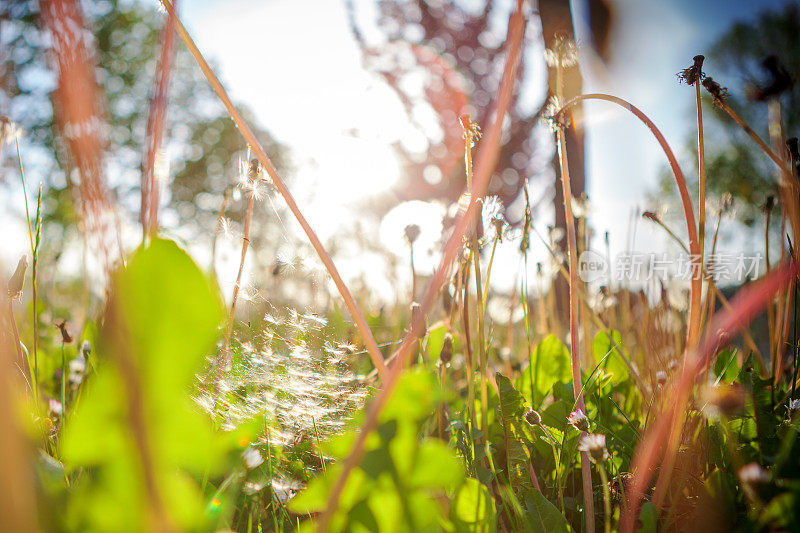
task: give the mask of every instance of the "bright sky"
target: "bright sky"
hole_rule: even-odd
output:
[[[234,100],[246,103],[254,111],[261,125],[290,148],[294,160],[293,191],[308,218],[323,240],[352,227],[358,215],[357,201],[388,188],[398,179],[399,171],[388,144],[396,139],[413,145],[415,138],[396,99],[381,81],[362,69],[360,55],[347,26],[341,0],[187,0],[182,3],[182,18],[201,50],[219,67],[218,72]],[[693,91],[677,83],[675,75],[735,20],[752,17],[755,3],[744,0],[699,2],[695,0],[613,0],[617,22],[614,35],[615,61],[603,68],[585,49],[580,60],[586,92],[605,91],[626,98],[646,112],[660,128],[674,149],[679,151],[693,127]],[[640,123],[609,103],[587,105],[587,167],[590,198],[593,208],[591,221],[599,237],[607,230],[612,234],[612,251],[622,250],[630,223],[630,210],[637,205],[644,208],[658,207],[645,204],[647,192],[652,190],[665,161],[659,147]],[[636,249],[646,251],[663,244],[662,236],[639,224]],[[499,254],[513,260],[502,262],[496,277],[512,282],[517,263],[514,244]],[[4,246],[7,263],[25,247],[24,238]],[[759,7],[781,5],[783,0],[761,0]],[[577,13],[585,9],[582,0],[572,1]],[[578,28],[579,41],[588,42],[582,29]],[[551,221],[539,220],[540,232]],[[359,7],[369,9],[370,1],[360,1]],[[533,248],[543,259],[542,246]]]

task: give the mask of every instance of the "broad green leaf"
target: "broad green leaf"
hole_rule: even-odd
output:
[[[593,343],[593,351],[595,362],[607,373],[612,375],[614,384],[623,382],[629,378],[629,370],[623,358],[621,351],[623,348],[622,338],[619,332],[614,330],[600,331],[596,334]]]
[[[328,498],[332,489],[343,469],[341,464],[337,463],[326,470],[324,474],[312,479],[307,486],[287,503],[287,508],[297,514],[305,514],[320,511],[326,508]],[[355,468],[350,472],[339,499],[339,510],[349,510],[368,493],[371,485],[362,469]]]
[[[500,410],[503,423],[513,422],[517,422],[523,418],[525,413],[528,409],[524,398],[514,387],[509,379],[497,371],[495,376],[499,391],[500,401]]]
[[[531,357],[531,366],[522,371],[522,377],[528,386],[520,385],[522,390],[527,392],[531,382],[541,397],[546,396],[557,381],[570,381],[572,377],[570,355],[565,345],[554,335],[549,335],[535,347]]]
[[[450,511],[451,518],[458,532],[493,532],[496,528],[496,514],[494,501],[486,487],[477,480],[469,477],[456,493]]]
[[[772,457],[778,452],[779,444],[776,432],[779,420],[772,408],[772,393],[770,387],[770,378],[764,379],[759,376],[751,361],[752,354],[745,363],[738,379],[744,385],[750,389],[752,396],[759,442],[762,455]]]
[[[722,351],[718,354],[713,368],[715,377],[716,376],[723,382],[731,383],[736,379],[740,372],[740,369],[736,358],[737,356],[737,350],[731,349]]]
[[[441,398],[441,393],[438,380],[432,372],[421,369],[416,369],[404,373],[393,394],[380,416],[381,421],[396,419],[418,421],[431,413]]]
[[[568,532],[573,531],[560,511],[537,490],[527,490],[524,496],[524,502],[527,513],[526,518],[528,524],[534,532],[548,533],[561,532]]]
[[[229,440],[215,436],[210,422],[190,400],[190,384],[212,350],[223,314],[221,301],[215,287],[185,252],[172,241],[154,239],[149,246],[136,251],[123,269],[114,276],[105,319],[92,355],[98,360],[97,372],[89,382],[73,417],[68,420],[62,450],[65,466],[71,469],[79,466],[92,467],[91,474],[80,477],[78,489],[82,494],[71,507],[71,521],[78,529],[143,529],[154,497],[159,499],[174,525],[182,529],[200,528],[204,517],[199,486],[187,474],[217,473],[228,456]],[[145,476],[152,477],[156,496],[146,494]]]
[[[434,362],[439,360],[443,344],[444,336],[447,330],[446,326],[443,323],[442,325],[429,329],[426,336],[425,349],[428,361]]]
[[[658,514],[655,506],[650,502],[644,502],[641,509],[639,519],[642,525],[637,529],[637,533],[657,533],[658,529],[657,526]]]
[[[424,441],[419,448],[413,470],[408,480],[409,487],[440,487],[446,489],[450,489],[463,481],[464,473],[461,463],[455,455],[454,451],[441,441],[433,438]]]

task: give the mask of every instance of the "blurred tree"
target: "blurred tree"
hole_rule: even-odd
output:
[[[138,0],[101,0],[82,4],[94,40],[96,75],[106,100],[103,104],[108,131],[105,159],[106,177],[121,206],[138,219],[140,182],[146,124],[160,44],[160,30],[166,19],[165,15]],[[245,143],[185,47],[178,43],[176,47],[168,104],[164,147],[171,164],[167,211],[163,220],[186,240],[209,242],[214,234],[218,212],[223,202],[223,194],[237,184],[237,163],[244,155]],[[33,0],[4,0],[0,5],[0,114],[8,116],[24,128],[26,145],[23,157],[37,176],[47,176],[47,220],[57,224],[62,234],[77,223],[72,206],[72,180],[67,161],[53,127],[52,91],[55,82],[45,57],[49,45],[42,29],[39,3]],[[285,151],[265,130],[255,128],[256,135],[279,169],[285,165]],[[227,216],[237,222],[242,218],[241,199],[234,193]],[[240,106],[240,110],[251,125],[255,123],[252,113]],[[254,238],[278,242],[266,231]],[[262,221],[271,220],[271,212],[258,210]],[[6,157],[7,165],[17,163]]]
[[[705,73],[729,88],[728,103],[766,142],[770,142],[768,102],[778,100],[782,111],[782,132],[784,137],[800,136],[800,63],[800,5],[792,1],[778,10],[765,10],[751,21],[736,23],[710,47],[704,67]],[[725,112],[714,107],[706,94],[704,98],[706,163],[707,169],[707,199],[713,199],[730,192],[736,202],[739,219],[749,226],[764,220],[760,212],[768,196],[778,197],[775,165],[729,117]],[[687,173],[687,179],[694,182],[693,192],[697,189],[697,157],[696,134],[692,133],[687,140],[687,151],[693,155],[685,164],[693,166],[692,171]],[[657,192],[659,199],[674,190],[671,175],[663,175]],[[790,79],[780,87],[775,86],[775,78],[787,74]],[[779,154],[786,155],[786,148],[781,146]]]
[[[458,117],[467,113],[481,125],[489,124],[493,110],[491,104],[502,73],[507,15],[512,3],[429,0],[376,1],[378,26],[383,34],[383,42],[368,44],[353,1],[346,0],[352,31],[362,51],[366,67],[380,74],[401,100],[409,117],[427,140],[423,149],[412,149],[401,144],[395,147],[404,168],[404,180],[395,188],[393,201],[438,198],[453,202],[465,186],[462,133]],[[558,41],[574,42],[573,17],[569,2],[561,0],[542,0],[537,4],[542,33],[531,23],[526,39],[526,51],[522,56],[498,163],[488,193],[498,195],[507,208],[519,195],[524,183],[537,177],[553,176],[534,199],[536,204],[553,205],[555,227],[566,228],[558,162],[555,155],[536,153],[545,134],[539,118],[550,97],[556,94],[555,65],[546,66],[542,52],[536,53],[536,46],[552,49]],[[581,107],[577,105],[573,112],[578,120],[566,131],[572,195],[580,198],[585,188]],[[611,11],[604,0],[585,1],[592,43],[601,57],[607,54],[607,38],[612,20]],[[562,87],[565,100],[581,93],[581,77],[576,60],[565,65]],[[559,277],[556,286],[561,309],[566,310],[566,286]],[[430,125],[436,123],[436,132]]]

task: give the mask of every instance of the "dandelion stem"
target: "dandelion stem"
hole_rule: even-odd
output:
[[[696,107],[697,124],[698,164],[699,188],[698,195],[699,199],[698,206],[698,236],[700,257],[699,262],[701,266],[704,265],[705,224],[706,212],[705,189],[706,173],[705,164],[704,141],[703,115],[701,103],[700,83],[695,81]]]
[[[569,259],[569,291],[570,313],[570,348],[573,383],[578,407],[585,413],[586,409],[582,396],[577,396],[578,389],[582,387],[580,360],[580,342],[579,338],[580,318],[579,314],[580,304],[576,231],[571,201],[572,195],[566,149],[566,140],[563,127],[559,127],[556,132],[558,142],[557,147],[560,166]],[[594,506],[591,479],[590,461],[588,453],[584,451],[580,454],[585,513],[584,518],[587,533],[593,533],[595,526]],[[557,73],[561,71],[561,58],[559,58]],[[560,83],[559,84],[559,100],[561,96]]]
[[[795,242],[798,242],[798,235],[800,235],[800,206],[798,203],[798,185],[796,181],[792,179],[793,174],[785,161],[774,152],[755,132],[751,127],[747,125],[737,113],[721,98],[716,98],[715,103],[729,115],[768,156],[779,168],[782,172],[779,178],[779,189],[782,200],[782,207],[786,212],[792,226]]]
[[[487,367],[488,363],[484,336],[485,306],[485,301],[483,293],[480,263],[480,243],[476,228],[471,237],[470,243],[471,255],[474,262],[476,293],[476,313],[478,325],[477,340],[478,345],[481,401],[481,420],[480,429],[486,439],[488,412]],[[470,122],[469,117],[464,117],[461,124],[464,128],[465,150],[465,160],[467,189],[470,195],[474,195],[473,186],[472,150],[475,140],[479,135],[477,125]],[[474,227],[480,224],[481,209],[482,203],[479,203],[478,212],[475,218],[476,223]]]

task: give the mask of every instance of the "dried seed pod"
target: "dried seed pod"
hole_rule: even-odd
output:
[[[415,323],[420,315],[421,311],[421,305],[414,301],[411,305],[411,324]],[[423,320],[422,328],[419,334],[419,338],[424,337],[427,332],[427,327]]]
[[[449,315],[452,309],[453,301],[453,296],[451,292],[451,287],[453,287],[449,284],[443,288],[442,293],[442,306],[445,312],[445,313]]]
[[[443,365],[447,364],[451,361],[453,353],[453,339],[452,335],[448,331],[444,337],[442,347],[440,353],[440,360]]]
[[[63,320],[55,326],[59,329],[62,336],[62,343],[67,344],[72,343],[73,339],[67,329],[66,321]]]
[[[698,80],[702,80],[705,77],[702,71],[702,66],[705,59],[703,55],[696,55],[693,59],[693,65],[683,70],[676,75],[681,83],[685,81],[688,85],[694,85]]]
[[[723,103],[728,96],[728,90],[715,81],[710,77],[705,77],[701,82],[703,86],[711,95],[713,99],[715,104],[719,104]]]
[[[405,238],[407,242],[411,245],[417,240],[420,235],[421,231],[420,226],[416,224],[410,224],[405,227],[404,232]]]

